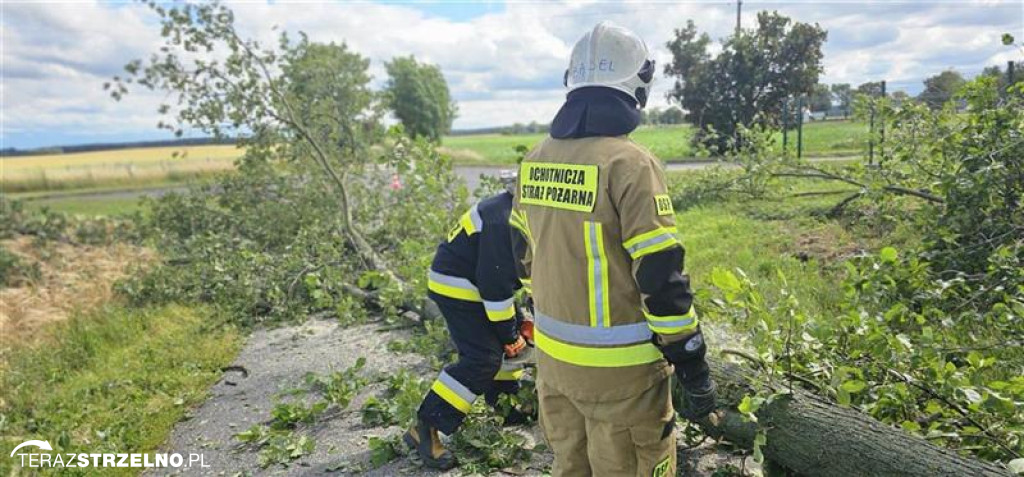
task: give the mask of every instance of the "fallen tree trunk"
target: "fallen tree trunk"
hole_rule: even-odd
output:
[[[815,476],[1007,476],[1010,472],[996,465],[961,456],[954,451],[939,447],[887,425],[853,409],[836,405],[823,398],[795,388],[791,395],[783,396],[761,406],[757,413],[758,423],[748,422],[735,410],[740,398],[749,390],[752,379],[759,379],[755,373],[735,364],[712,361],[711,366],[712,374],[720,388],[720,411],[710,418],[698,423],[711,437],[723,437],[743,447],[752,448],[759,426],[766,430],[767,442],[761,449],[767,459],[802,475]]]

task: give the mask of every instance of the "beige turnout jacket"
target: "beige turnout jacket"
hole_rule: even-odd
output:
[[[512,222],[527,229],[531,244],[525,267],[532,283],[535,310],[539,379],[575,400],[595,402],[616,401],[636,396],[665,379],[672,369],[651,341],[653,334],[673,335],[692,331],[697,325],[691,310],[687,315],[664,317],[654,316],[646,310],[634,276],[641,257],[680,245],[661,165],[646,149],[624,136],[561,140],[549,137],[534,149],[522,162]]]

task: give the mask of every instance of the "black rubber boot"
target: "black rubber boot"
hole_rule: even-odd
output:
[[[418,420],[416,424],[404,434],[403,440],[408,447],[415,451],[423,466],[440,470],[449,470],[457,464],[455,457],[449,451],[443,447],[437,430],[426,425],[422,420]]]

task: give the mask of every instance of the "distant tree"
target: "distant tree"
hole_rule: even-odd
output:
[[[850,116],[849,115],[853,97],[853,92],[850,84],[847,83],[831,84],[831,91],[834,101],[838,103],[839,107],[843,110],[844,117]]]
[[[917,98],[933,109],[937,109],[941,107],[950,100],[953,96],[966,82],[962,75],[954,70],[950,69],[929,78],[924,81],[925,89]]]
[[[644,124],[649,124],[653,125],[660,124],[661,112],[661,108],[647,108],[642,111],[642,120]]]
[[[832,94],[828,85],[824,84],[816,84],[813,89],[810,96],[810,105],[811,111],[820,112],[826,112],[830,110],[832,106]]]
[[[984,68],[980,76],[992,77],[997,79],[999,88],[1004,91],[1009,84],[1008,72],[1003,70],[1000,66],[996,65]],[[1014,63],[1014,84],[1016,84],[1024,82],[1024,61]]]
[[[685,115],[682,110],[677,107],[673,106],[668,108],[661,114],[660,119],[661,124],[671,124],[669,125],[682,124],[685,120]]]
[[[413,56],[396,58],[385,64],[389,78],[384,91],[385,102],[402,123],[409,137],[424,137],[437,143],[443,135],[449,132],[457,113],[457,106],[450,96],[448,85],[439,67],[418,62]]]
[[[900,105],[907,101],[911,99],[909,94],[905,91],[901,90],[897,90],[890,94],[890,98],[894,105]]]
[[[876,81],[874,82],[867,82],[862,84],[857,87],[855,93],[859,95],[866,95],[872,97],[880,97],[882,93],[882,81]]]
[[[693,141],[723,151],[740,143],[739,126],[778,125],[784,99],[795,94],[810,93],[822,70],[822,46],[828,34],[817,25],[796,22],[775,12],[759,12],[755,29],[742,31],[725,39],[722,51],[713,57],[709,51],[710,35],[699,33],[693,21],[688,21],[685,27],[675,30],[674,38],[666,44],[674,57],[664,72],[677,80],[668,96],[687,111],[686,119],[700,128]]]

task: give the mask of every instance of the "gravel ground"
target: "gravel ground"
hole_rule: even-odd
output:
[[[348,368],[360,357],[366,357],[365,372],[385,374],[408,368],[426,377],[435,373],[419,355],[387,352],[387,342],[408,336],[409,330],[384,331],[376,323],[341,329],[335,321],[312,320],[305,324],[252,332],[234,365],[245,367],[249,374],[245,379],[238,372],[228,372],[223,379],[212,387],[208,400],[177,425],[162,452],[201,453],[207,467],[148,472],[147,475],[323,475],[418,476],[461,475],[456,471],[445,473],[430,472],[418,467],[407,457],[402,457],[378,469],[363,471],[370,468],[367,440],[372,436],[394,436],[404,431],[396,427],[372,428],[364,426],[357,411],[366,398],[381,392],[381,384],[365,386],[346,411],[324,413],[316,423],[300,430],[316,440],[316,450],[284,467],[259,468],[257,452],[239,444],[232,436],[255,424],[266,423],[280,393],[299,388],[305,389],[304,377],[307,372],[321,373]],[[742,460],[713,443],[706,443],[696,449],[680,451],[680,475],[709,477],[717,468],[727,465],[741,467]],[[516,475],[541,475],[550,464],[551,455],[536,454],[526,471]],[[521,430],[529,442],[540,442],[539,431],[535,427]],[[308,400],[318,397],[310,392]]]

